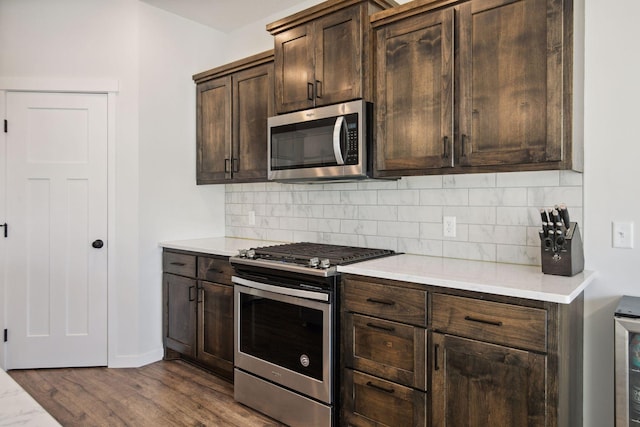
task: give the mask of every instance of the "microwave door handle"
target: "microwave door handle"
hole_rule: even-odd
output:
[[[344,117],[340,115],[337,119],[334,126],[333,137],[333,148],[336,161],[338,165],[344,165],[345,163],[342,155],[341,140],[341,136],[343,132],[343,128],[347,125],[345,125]]]

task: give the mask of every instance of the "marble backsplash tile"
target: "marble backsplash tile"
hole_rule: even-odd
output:
[[[540,265],[540,248],[538,236],[540,225],[539,209],[561,203],[567,204],[573,220],[582,225],[583,201],[582,174],[571,171],[542,171],[537,172],[498,173],[440,176],[407,177],[396,181],[371,181],[347,183],[308,184],[256,183],[254,184],[226,184],[226,236],[233,237],[286,241],[303,241],[387,248],[402,252],[435,256],[534,265]],[[443,234],[443,216],[456,216],[456,236],[447,238]],[[250,224],[251,211],[256,221]]]

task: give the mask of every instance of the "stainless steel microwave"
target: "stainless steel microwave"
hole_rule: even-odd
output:
[[[268,179],[275,181],[287,181],[306,182],[336,180],[351,180],[367,178],[371,169],[370,162],[372,104],[360,100],[275,116],[268,119]]]

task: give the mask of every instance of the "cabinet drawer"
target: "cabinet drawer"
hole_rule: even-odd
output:
[[[171,252],[163,252],[163,272],[190,277],[196,277],[196,256],[194,255],[183,254]]]
[[[426,326],[427,308],[427,292],[414,289],[410,289],[389,285],[384,285],[360,281],[349,278],[344,281],[344,304],[346,310],[420,326]]]
[[[227,257],[213,258],[215,257],[198,257],[198,278],[201,279],[216,283],[232,285],[231,278],[233,273],[233,269]]]
[[[426,329],[399,323],[356,314],[348,313],[346,317],[346,327],[349,334],[346,341],[345,362],[347,366],[411,387],[426,390]]]
[[[547,330],[547,310],[514,305],[439,294],[433,294],[432,299],[432,328],[437,331],[484,341],[537,351],[546,352]]]
[[[426,426],[426,393],[406,387],[356,371],[345,369],[345,425],[350,426]]]

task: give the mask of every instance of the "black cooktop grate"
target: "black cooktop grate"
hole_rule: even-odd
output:
[[[395,254],[393,250],[357,247],[305,242],[294,243],[255,248],[256,258],[264,258],[278,260],[295,262],[308,260],[313,257],[330,260],[331,265],[344,265],[387,256]]]

